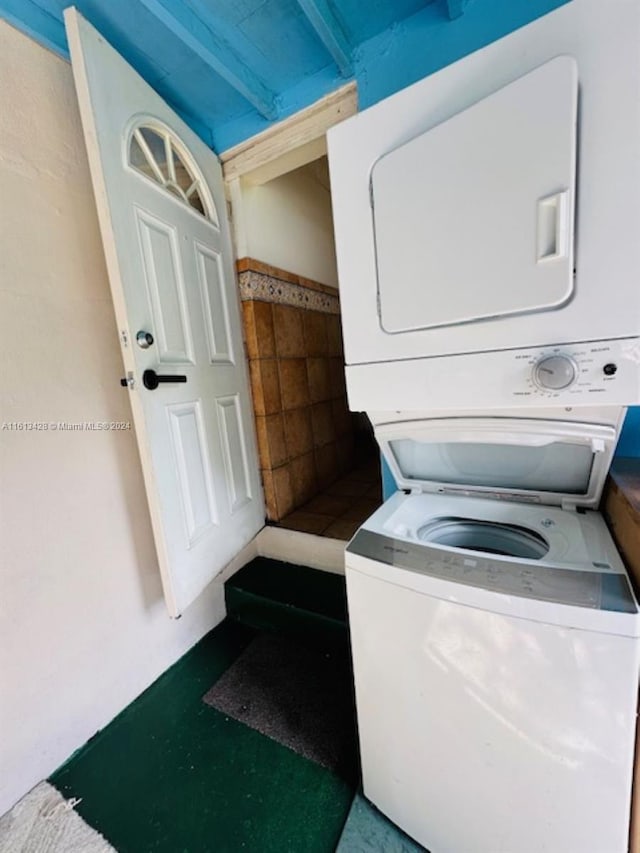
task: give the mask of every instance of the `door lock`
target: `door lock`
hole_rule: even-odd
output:
[[[122,387],[127,387],[131,390],[133,390],[135,386],[135,380],[134,375],[132,371],[128,371],[126,377],[120,378],[120,383]]]
[[[143,349],[147,349],[153,345],[154,341],[152,334],[143,330],[139,330],[136,335],[136,341],[139,347]]]

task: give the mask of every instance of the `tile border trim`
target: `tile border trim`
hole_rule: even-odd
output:
[[[255,300],[297,307],[303,309],[338,315],[340,311],[339,298],[335,289],[276,268],[254,262],[250,259],[242,259],[237,262],[239,291],[242,302]],[[261,266],[259,270],[248,267],[255,264]]]

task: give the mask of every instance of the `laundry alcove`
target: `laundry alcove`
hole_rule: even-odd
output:
[[[381,501],[379,463],[367,416],[349,412],[344,377],[344,360],[327,157],[314,145],[291,149],[266,170],[260,168],[230,182],[232,224],[236,246],[237,268],[247,356],[249,363],[260,464],[268,521],[303,532],[348,539]]]

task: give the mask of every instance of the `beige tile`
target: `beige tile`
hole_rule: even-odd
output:
[[[273,414],[281,410],[280,390],[278,365],[275,359],[262,359],[249,361],[252,392],[255,411],[256,415],[264,415]]]
[[[266,433],[266,416],[255,415],[256,434],[258,447],[259,463],[261,469],[269,469],[273,466],[270,466],[268,445]]]
[[[285,440],[283,417],[281,413],[265,416],[256,416],[256,427],[261,468],[275,468],[286,462],[288,458],[287,447]]]
[[[276,352],[272,312],[272,305],[266,302],[254,301],[254,325],[258,357],[263,358],[269,358],[275,356]]]
[[[309,393],[306,366],[306,360],[302,358],[297,359],[290,358],[280,360],[279,364],[280,384],[283,408],[287,410],[309,405]]]
[[[338,468],[335,442],[319,447],[315,449],[315,460],[319,487],[323,489],[331,485],[338,475]],[[338,493],[331,491],[331,494],[338,494]]]
[[[355,481],[351,480],[347,477],[343,477],[332,484],[328,490],[328,494],[346,497],[357,498],[363,497],[368,489],[368,485],[360,481]]]
[[[342,338],[341,323],[339,315],[327,314],[326,319],[327,340],[328,346],[328,353],[333,356],[343,356],[343,345]]]
[[[247,357],[257,359],[257,350],[255,346],[255,331],[253,309],[253,303],[250,301],[243,301],[241,304],[242,317],[243,335],[246,347]]]
[[[349,411],[346,398],[342,397],[331,400],[331,407],[335,433],[337,437],[353,431],[353,428],[351,411]]]
[[[273,521],[278,521],[279,517],[277,507],[273,477],[273,472],[270,470],[262,470],[261,472],[266,508],[266,515],[268,520]]]
[[[266,428],[271,467],[275,468],[288,461],[288,455],[285,437],[283,417],[281,413],[266,416]]]
[[[307,370],[309,385],[309,393],[311,403],[315,403],[328,400],[332,397],[332,390],[330,385],[329,370],[329,359],[321,357],[315,357],[311,358],[307,358]]]
[[[328,360],[329,380],[329,389],[330,397],[346,400],[346,384],[343,359],[333,357]]]
[[[311,424],[311,415],[309,406],[296,409],[288,410],[284,412],[284,428],[287,450],[290,457],[296,457],[313,450],[313,436]]]
[[[275,356],[275,343],[271,304],[259,301],[243,301],[242,306],[244,328],[248,354],[250,359],[263,358],[270,358]]]
[[[280,521],[280,526],[299,531],[318,535],[322,533],[331,520],[326,516],[296,510],[288,515]]]
[[[305,503],[312,497],[317,494],[318,488],[318,481],[314,454],[310,452],[290,460],[289,466],[291,474],[291,483],[294,505],[297,507]]]
[[[345,473],[351,467],[352,461],[352,456],[351,451],[344,441],[344,436],[336,439],[336,451],[338,472],[340,476]]]
[[[309,356],[324,356],[328,355],[328,343],[326,323],[327,315],[323,312],[307,310],[303,312],[303,322],[305,345],[305,353]]]
[[[374,513],[376,509],[380,506],[380,500],[369,498],[365,496],[354,501],[349,508],[339,516],[344,520],[355,521],[361,524]]]
[[[370,486],[365,494],[365,497],[374,499],[380,502],[382,501],[382,484],[380,480],[374,485]]]
[[[380,461],[377,457],[360,465],[353,469],[350,473],[350,478],[354,480],[360,480],[369,484],[373,484],[380,480],[381,475],[380,470]]]
[[[294,506],[293,492],[290,471],[288,465],[284,465],[274,469],[272,473],[276,504],[277,508],[278,520],[282,518],[290,512]]]
[[[336,446],[339,470],[341,474],[345,473],[353,468],[354,460],[354,442],[352,432],[339,437],[336,441]]]
[[[296,307],[274,304],[272,307],[276,346],[278,357],[285,358],[301,357],[305,355],[305,349],[302,317],[304,310]]]
[[[342,519],[338,519],[325,528],[322,534],[323,536],[346,541],[350,540],[354,536],[360,525],[356,522]]]
[[[323,493],[309,500],[302,508],[305,511],[329,516],[335,519],[339,517],[348,510],[352,502],[350,498],[333,496]]]
[[[335,440],[335,434],[331,406],[330,402],[326,401],[327,402],[317,403],[311,407],[311,420],[314,442],[314,446],[317,448],[327,444]]]

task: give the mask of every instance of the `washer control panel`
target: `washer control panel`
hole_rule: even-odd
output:
[[[636,613],[637,607],[626,575],[615,572],[608,564],[585,565],[583,569],[551,566],[501,558],[488,558],[484,555],[459,551],[453,548],[442,549],[389,537],[362,527],[347,547],[347,553],[357,554],[375,561],[452,582],[480,588],[501,594],[587,608]]]

